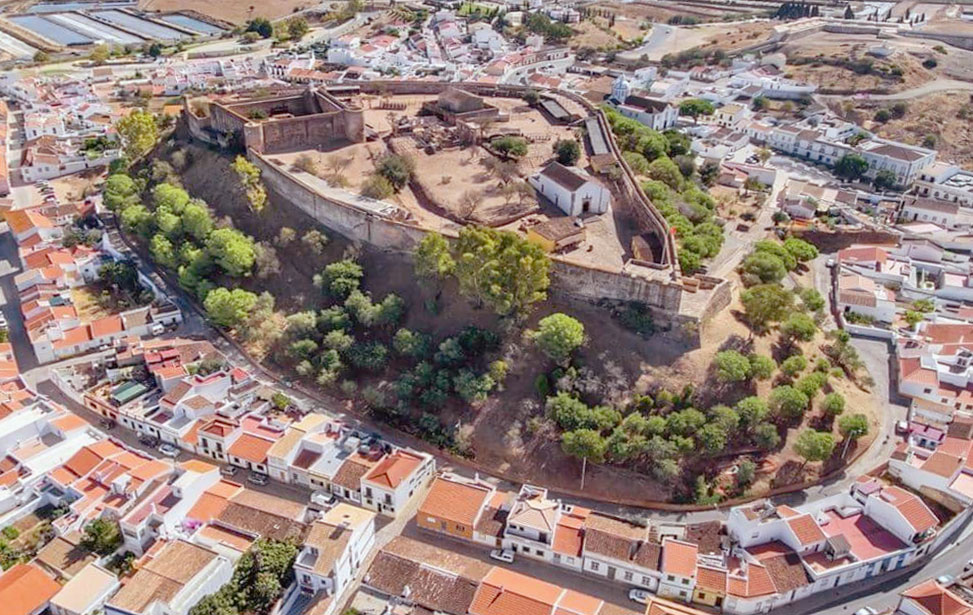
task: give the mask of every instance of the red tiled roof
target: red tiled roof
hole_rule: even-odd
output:
[[[48,602],[61,588],[59,584],[40,569],[32,564],[18,564],[8,570],[0,576],[0,602],[3,606],[3,615],[30,615],[41,610]]]
[[[951,591],[941,586],[934,580],[930,579],[905,591],[900,595],[914,602],[931,615],[968,615],[973,612],[973,607]]]
[[[422,459],[416,455],[402,451],[397,451],[387,456],[364,477],[365,480],[379,486],[393,489],[397,488],[402,481],[411,475],[414,470],[422,463]]]
[[[806,514],[800,516],[789,518],[786,522],[802,546],[808,546],[826,539],[824,534],[811,515]]]

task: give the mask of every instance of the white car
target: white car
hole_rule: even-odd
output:
[[[510,550],[504,549],[495,549],[490,552],[489,556],[493,559],[509,564],[514,562],[514,552]]]
[[[973,569],[973,559],[971,559],[965,564],[964,568],[964,572]]]
[[[266,474],[258,472],[251,472],[248,476],[247,480],[252,483],[258,485],[265,485],[269,483],[269,478]]]
[[[877,615],[878,611],[872,607],[866,606],[856,611],[853,615]]]
[[[628,593],[629,599],[635,602],[642,604],[647,604],[651,594],[648,589],[640,588],[631,588]]]
[[[955,580],[953,576],[948,574],[944,574],[936,578],[936,582],[943,586],[947,586],[952,584]]]
[[[158,448],[159,452],[164,456],[174,458],[178,456],[180,452],[178,448],[171,444],[167,443],[162,443]]]

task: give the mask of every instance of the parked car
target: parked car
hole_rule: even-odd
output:
[[[944,574],[936,578],[936,582],[943,586],[947,586],[952,584],[954,580],[955,580],[953,576],[948,574]]]
[[[160,442],[158,438],[151,436],[147,434],[143,434],[139,436],[138,441],[143,445],[149,447],[157,447]]]
[[[220,471],[221,475],[228,477],[232,477],[237,473],[238,469],[236,466],[229,465],[225,465],[220,467]]]
[[[175,458],[179,455],[180,451],[177,447],[168,443],[164,443],[159,445],[158,449],[161,454],[167,457]]]
[[[877,615],[878,611],[874,608],[869,606],[867,606],[855,611],[854,615]]]
[[[651,594],[648,589],[640,588],[631,588],[628,593],[629,599],[635,602],[642,604],[647,604]]]
[[[496,549],[491,551],[489,555],[492,559],[506,563],[510,564],[514,562],[514,552],[510,550],[506,549]]]
[[[964,572],[969,571],[967,570],[973,569],[973,559],[971,559],[965,564],[964,568]]]
[[[115,429],[113,428],[117,426],[117,422],[112,419],[106,418],[100,421],[99,423],[102,428],[108,430]]]
[[[247,478],[248,482],[258,485],[265,485],[269,483],[269,478],[266,474],[258,472],[251,472]]]
[[[0,328],[6,329],[8,327],[8,323],[5,317],[1,312],[0,315]]]
[[[909,426],[908,421],[904,420],[898,420],[895,425],[895,432],[898,434],[906,434],[909,430]]]
[[[323,490],[319,490],[312,493],[309,500],[316,505],[325,508],[332,508],[337,502],[337,497],[332,493]]]

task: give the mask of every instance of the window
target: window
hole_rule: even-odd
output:
[[[631,581],[633,578],[633,573],[630,571],[625,571],[624,574],[624,579],[627,581]]]
[[[667,580],[671,582],[674,582],[675,580],[675,576],[673,575],[667,575]]]
[[[591,564],[591,570],[596,571],[598,571],[600,566],[601,565],[597,562],[594,562],[594,560]]]
[[[685,579],[685,578],[681,580],[681,583],[684,585],[689,585],[689,579]]]

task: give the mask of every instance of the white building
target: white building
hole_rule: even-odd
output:
[[[386,456],[361,479],[362,502],[365,507],[393,517],[413,498],[417,491],[426,484],[435,470],[435,460],[431,455],[399,449]]]
[[[973,173],[956,166],[943,163],[935,163],[921,171],[916,182],[917,191],[921,196],[933,198],[955,203],[967,208],[973,207]]]
[[[340,596],[357,574],[363,561],[374,544],[375,534],[375,513],[346,503],[340,503],[322,516],[320,520],[314,522],[294,565],[295,574],[302,591],[329,596]]]
[[[232,567],[230,560],[214,551],[183,540],[177,540],[164,545],[156,555],[143,564],[129,581],[104,605],[104,615],[186,615],[192,607],[204,597],[215,592],[232,577]],[[146,588],[157,588],[147,592]]]
[[[895,293],[877,283],[872,279],[856,273],[842,269],[837,276],[836,293],[836,306],[839,311],[845,314],[852,313],[860,315],[872,320],[892,324],[896,313]]]
[[[529,183],[542,195],[569,216],[580,216],[603,213],[608,210],[611,200],[611,192],[582,170],[575,167],[567,167],[555,161],[538,173],[529,178]]]

